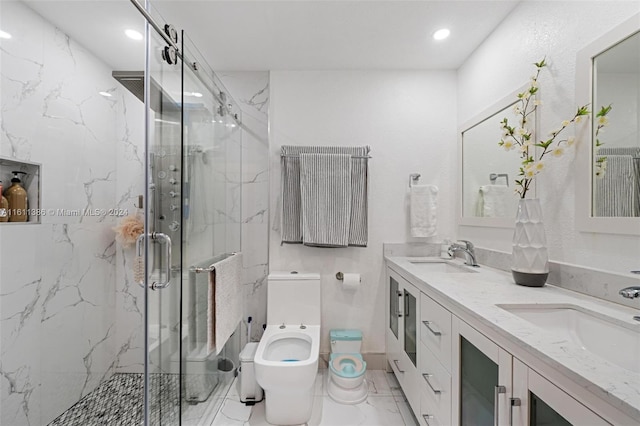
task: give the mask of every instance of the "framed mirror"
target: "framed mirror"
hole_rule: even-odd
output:
[[[459,225],[513,228],[519,198],[515,191],[515,181],[518,177],[522,159],[516,149],[509,151],[498,145],[502,137],[501,121],[506,117],[510,123],[518,123],[518,118],[514,108],[517,103],[517,95],[527,90],[529,86],[525,85],[489,107],[462,125],[459,130],[459,164],[461,164],[461,176],[459,176]]]
[[[592,111],[591,126],[581,135],[576,164],[576,174],[581,184],[576,186],[576,220],[578,229],[593,232],[640,235],[640,14],[634,16],[582,49],[577,56],[576,96],[581,104],[590,103]],[[599,117],[598,112],[612,106],[606,117]]]

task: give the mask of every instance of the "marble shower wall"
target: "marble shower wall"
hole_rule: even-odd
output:
[[[142,292],[131,284],[120,245],[115,243],[112,229],[119,217],[102,212],[96,216],[82,215],[82,209],[112,209],[120,207],[134,213],[133,203],[142,186],[141,136],[143,105],[111,78],[111,69],[76,42],[20,2],[3,2],[0,27],[14,36],[0,45],[1,65],[0,95],[1,107],[0,156],[41,163],[41,206],[46,212],[39,224],[5,224],[0,227],[0,395],[0,424],[13,426],[47,424],[93,389],[117,369],[137,368],[136,357],[125,358],[139,343],[133,337],[141,325],[139,302]],[[99,91],[110,92],[111,97],[100,96]],[[126,312],[121,316],[116,316],[116,309]]]
[[[253,320],[251,340],[258,341],[262,334],[262,324],[266,322],[266,281],[268,273],[269,173],[268,113],[269,103],[269,72],[224,72],[217,74],[242,109],[242,212],[241,235],[243,258],[244,314],[245,324],[248,316],[252,316]],[[243,327],[243,342],[246,341],[246,328]]]

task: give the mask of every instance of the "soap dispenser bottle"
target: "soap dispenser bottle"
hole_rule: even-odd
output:
[[[28,218],[27,215],[27,193],[23,186],[18,174],[26,174],[26,172],[16,171],[11,171],[14,175],[11,181],[12,182],[12,186],[4,192],[8,201],[9,211],[9,222],[26,222]]]
[[[8,220],[8,201],[4,195],[3,194],[2,189],[3,189],[2,185],[2,181],[0,181],[0,222],[7,222]]]

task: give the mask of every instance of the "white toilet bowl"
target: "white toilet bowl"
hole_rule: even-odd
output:
[[[320,338],[320,275],[293,273],[273,273],[269,275],[267,291],[267,327],[258,345],[254,360],[256,380],[265,392],[266,419],[271,425],[300,425],[308,422],[311,418],[314,396],[314,386],[318,369]]]
[[[266,405],[266,418],[269,423],[277,425],[297,425],[305,423],[310,419],[313,405],[313,391],[318,369],[320,330],[320,326],[308,326],[302,330],[300,326],[288,325],[283,329],[275,325],[269,325],[266,330],[259,344],[254,361],[256,380],[265,391]]]

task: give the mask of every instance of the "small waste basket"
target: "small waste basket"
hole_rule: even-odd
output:
[[[246,344],[239,356],[240,360],[240,367],[238,381],[240,401],[248,405],[252,405],[263,400],[263,390],[258,384],[255,377],[254,362],[254,358],[257,350],[258,344],[257,342],[251,342]]]

